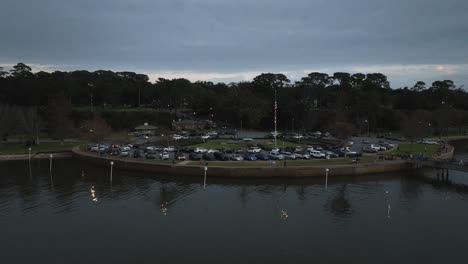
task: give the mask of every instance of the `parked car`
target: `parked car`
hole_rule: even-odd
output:
[[[322,153],[323,153],[330,158],[336,158],[340,156],[336,153],[332,151],[326,150],[327,151],[322,151]]]
[[[326,155],[323,153],[317,150],[312,150],[314,151],[310,151],[309,154],[312,158],[320,158],[318,159],[326,158]]]
[[[219,150],[213,149],[209,149],[208,148],[207,153],[211,153],[212,154],[218,152],[219,152]]]
[[[137,149],[133,151],[133,158],[138,158],[142,157],[141,151]]]
[[[280,154],[279,152],[273,151],[269,153],[268,156],[271,160],[283,160],[285,158],[284,155]]]
[[[249,153],[251,154],[248,154],[244,155],[243,159],[246,160],[253,161],[257,160],[257,158],[255,154]]]
[[[230,157],[231,160],[238,161],[242,161],[243,159],[243,157],[238,154],[232,154]]]
[[[269,156],[263,153],[258,153],[257,155],[256,153],[257,160],[269,160]]]
[[[208,151],[206,148],[198,147],[194,149],[194,152],[197,153],[204,153]]]
[[[163,152],[161,153],[160,154],[160,158],[164,160],[168,160],[170,157],[168,152]]]
[[[387,148],[381,145],[379,145],[375,144],[374,147],[378,148],[379,151],[386,151],[387,149]]]
[[[364,139],[363,141],[362,139],[362,143],[365,144],[370,144],[369,140]]]
[[[179,152],[178,152],[174,154],[174,158],[177,160],[186,160],[186,158],[184,154]]]
[[[121,157],[127,157],[129,154],[129,152],[127,151],[122,151],[120,154]]]
[[[293,155],[294,155],[296,159],[304,159],[304,158],[303,154],[297,153],[293,153]]]
[[[199,153],[193,152],[189,154],[189,159],[191,160],[195,160],[197,161],[202,159],[202,155]]]
[[[229,154],[224,153],[220,152],[216,152],[213,154],[217,160],[226,161],[230,160],[230,158]]]
[[[249,153],[259,153],[263,150],[261,148],[257,147],[252,147],[247,150]]]
[[[284,159],[293,160],[297,159],[296,158],[296,157],[293,153],[289,152],[281,152],[280,155],[281,153],[284,157]]]
[[[175,148],[174,146],[170,146],[163,148],[163,151],[166,152],[172,152],[176,149]]]
[[[394,144],[387,142],[383,142],[379,144],[387,148],[387,150],[390,149],[394,148],[395,146]]]
[[[146,159],[155,159],[156,157],[156,155],[152,153],[147,153],[145,156]]]
[[[211,138],[211,136],[209,135],[203,135],[202,134],[201,139],[206,140]]]
[[[216,160],[215,156],[211,153],[204,153],[202,157],[203,157],[203,159],[208,161],[212,161]]]
[[[377,153],[378,151],[378,149],[377,148],[373,148],[369,146],[364,146],[366,147],[363,147],[362,151],[366,153]]]

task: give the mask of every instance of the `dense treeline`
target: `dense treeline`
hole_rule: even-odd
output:
[[[415,133],[414,131],[434,135],[447,133],[449,127],[462,130],[464,124],[468,123],[468,94],[449,80],[437,81],[428,86],[420,80],[413,86],[396,89],[391,88],[386,76],[380,73],[362,74],[353,74],[338,72],[332,75],[314,72],[293,83],[285,75],[268,73],[259,75],[249,82],[230,83],[192,82],[185,79],[159,79],[154,83],[149,82],[148,76],[131,72],[116,72],[100,70],[94,72],[82,71],[64,72],[58,71],[50,73],[44,72],[32,73],[31,68],[20,62],[9,73],[0,69],[0,103],[5,107],[20,107],[31,116],[35,115],[32,109],[36,109],[43,125],[38,127],[52,135],[65,135],[68,129],[57,129],[56,123],[64,123],[71,115],[71,107],[85,106],[91,108],[104,106],[109,108],[136,107],[142,106],[168,110],[175,112],[188,109],[200,116],[210,117],[220,122],[226,122],[235,127],[271,129],[273,125],[273,110],[275,91],[278,99],[278,125],[281,130],[305,130],[326,129],[338,133],[343,127],[357,132],[368,131],[374,132],[400,130]]]

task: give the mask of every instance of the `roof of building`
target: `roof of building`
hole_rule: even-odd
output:
[[[151,126],[153,125],[144,124],[146,125],[143,125],[135,127],[136,130],[154,130],[159,129],[155,126]]]

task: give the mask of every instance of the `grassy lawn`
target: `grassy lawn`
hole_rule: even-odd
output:
[[[248,148],[248,144],[253,144],[254,142],[251,143],[247,142],[242,142],[242,140],[235,140],[217,139],[212,140],[207,140],[206,142],[189,146],[192,147],[201,147],[209,149],[239,149]],[[277,140],[277,146],[280,148],[290,147],[294,147],[298,146],[298,143],[290,142],[281,140]],[[259,143],[270,148],[274,148],[274,140],[270,139],[259,139],[254,141]]]
[[[437,152],[440,146],[436,145],[422,144],[416,144],[404,143],[406,144],[401,144],[396,148],[386,153],[390,155],[409,154],[417,155],[420,153],[422,153],[426,155],[431,155]]]
[[[93,110],[96,112],[155,112],[159,111],[157,109],[149,108],[128,107],[117,107],[113,108],[111,107],[95,106]],[[78,107],[73,107],[74,112],[75,111],[82,112],[90,112],[91,110],[90,106],[80,106]]]
[[[42,143],[38,145],[31,146],[31,153],[44,152],[64,151],[71,150],[75,146],[80,144],[80,142],[66,142],[62,144],[59,142],[55,142],[51,143]],[[0,155],[11,154],[28,154],[28,147],[23,143],[2,143],[0,146]]]
[[[309,166],[332,165],[347,164],[351,164],[353,159],[349,158],[336,158],[334,159],[328,159],[330,160],[323,159],[301,160],[287,160],[287,166]],[[239,167],[264,167],[268,166],[268,161],[209,161],[207,166],[216,166]],[[364,156],[360,158],[360,163],[368,163],[373,162],[376,158],[373,156]],[[198,165],[201,163],[198,161],[191,161],[186,165]],[[276,167],[283,167],[283,161],[276,161]]]

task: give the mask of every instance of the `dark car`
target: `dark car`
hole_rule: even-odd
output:
[[[244,160],[253,161],[257,160],[257,156],[254,154],[245,154],[243,158]]]
[[[151,153],[147,153],[145,156],[146,159],[156,159],[156,155]]]
[[[323,151],[323,153],[324,153],[331,158],[336,158],[340,156],[336,153],[332,151]]]
[[[189,159],[191,160],[195,160],[197,161],[202,159],[202,155],[201,154],[192,152],[192,153],[189,154]]]
[[[133,158],[141,158],[142,156],[141,151],[137,149],[133,151]]]
[[[203,157],[203,159],[208,161],[212,161],[216,160],[215,156],[213,154],[209,153],[204,153],[202,157]]]
[[[267,155],[263,153],[257,153],[256,156],[257,160],[269,160],[269,159],[268,155]]]
[[[217,160],[224,161],[228,161],[230,159],[229,154],[224,153],[220,152],[216,152],[213,154]]]

